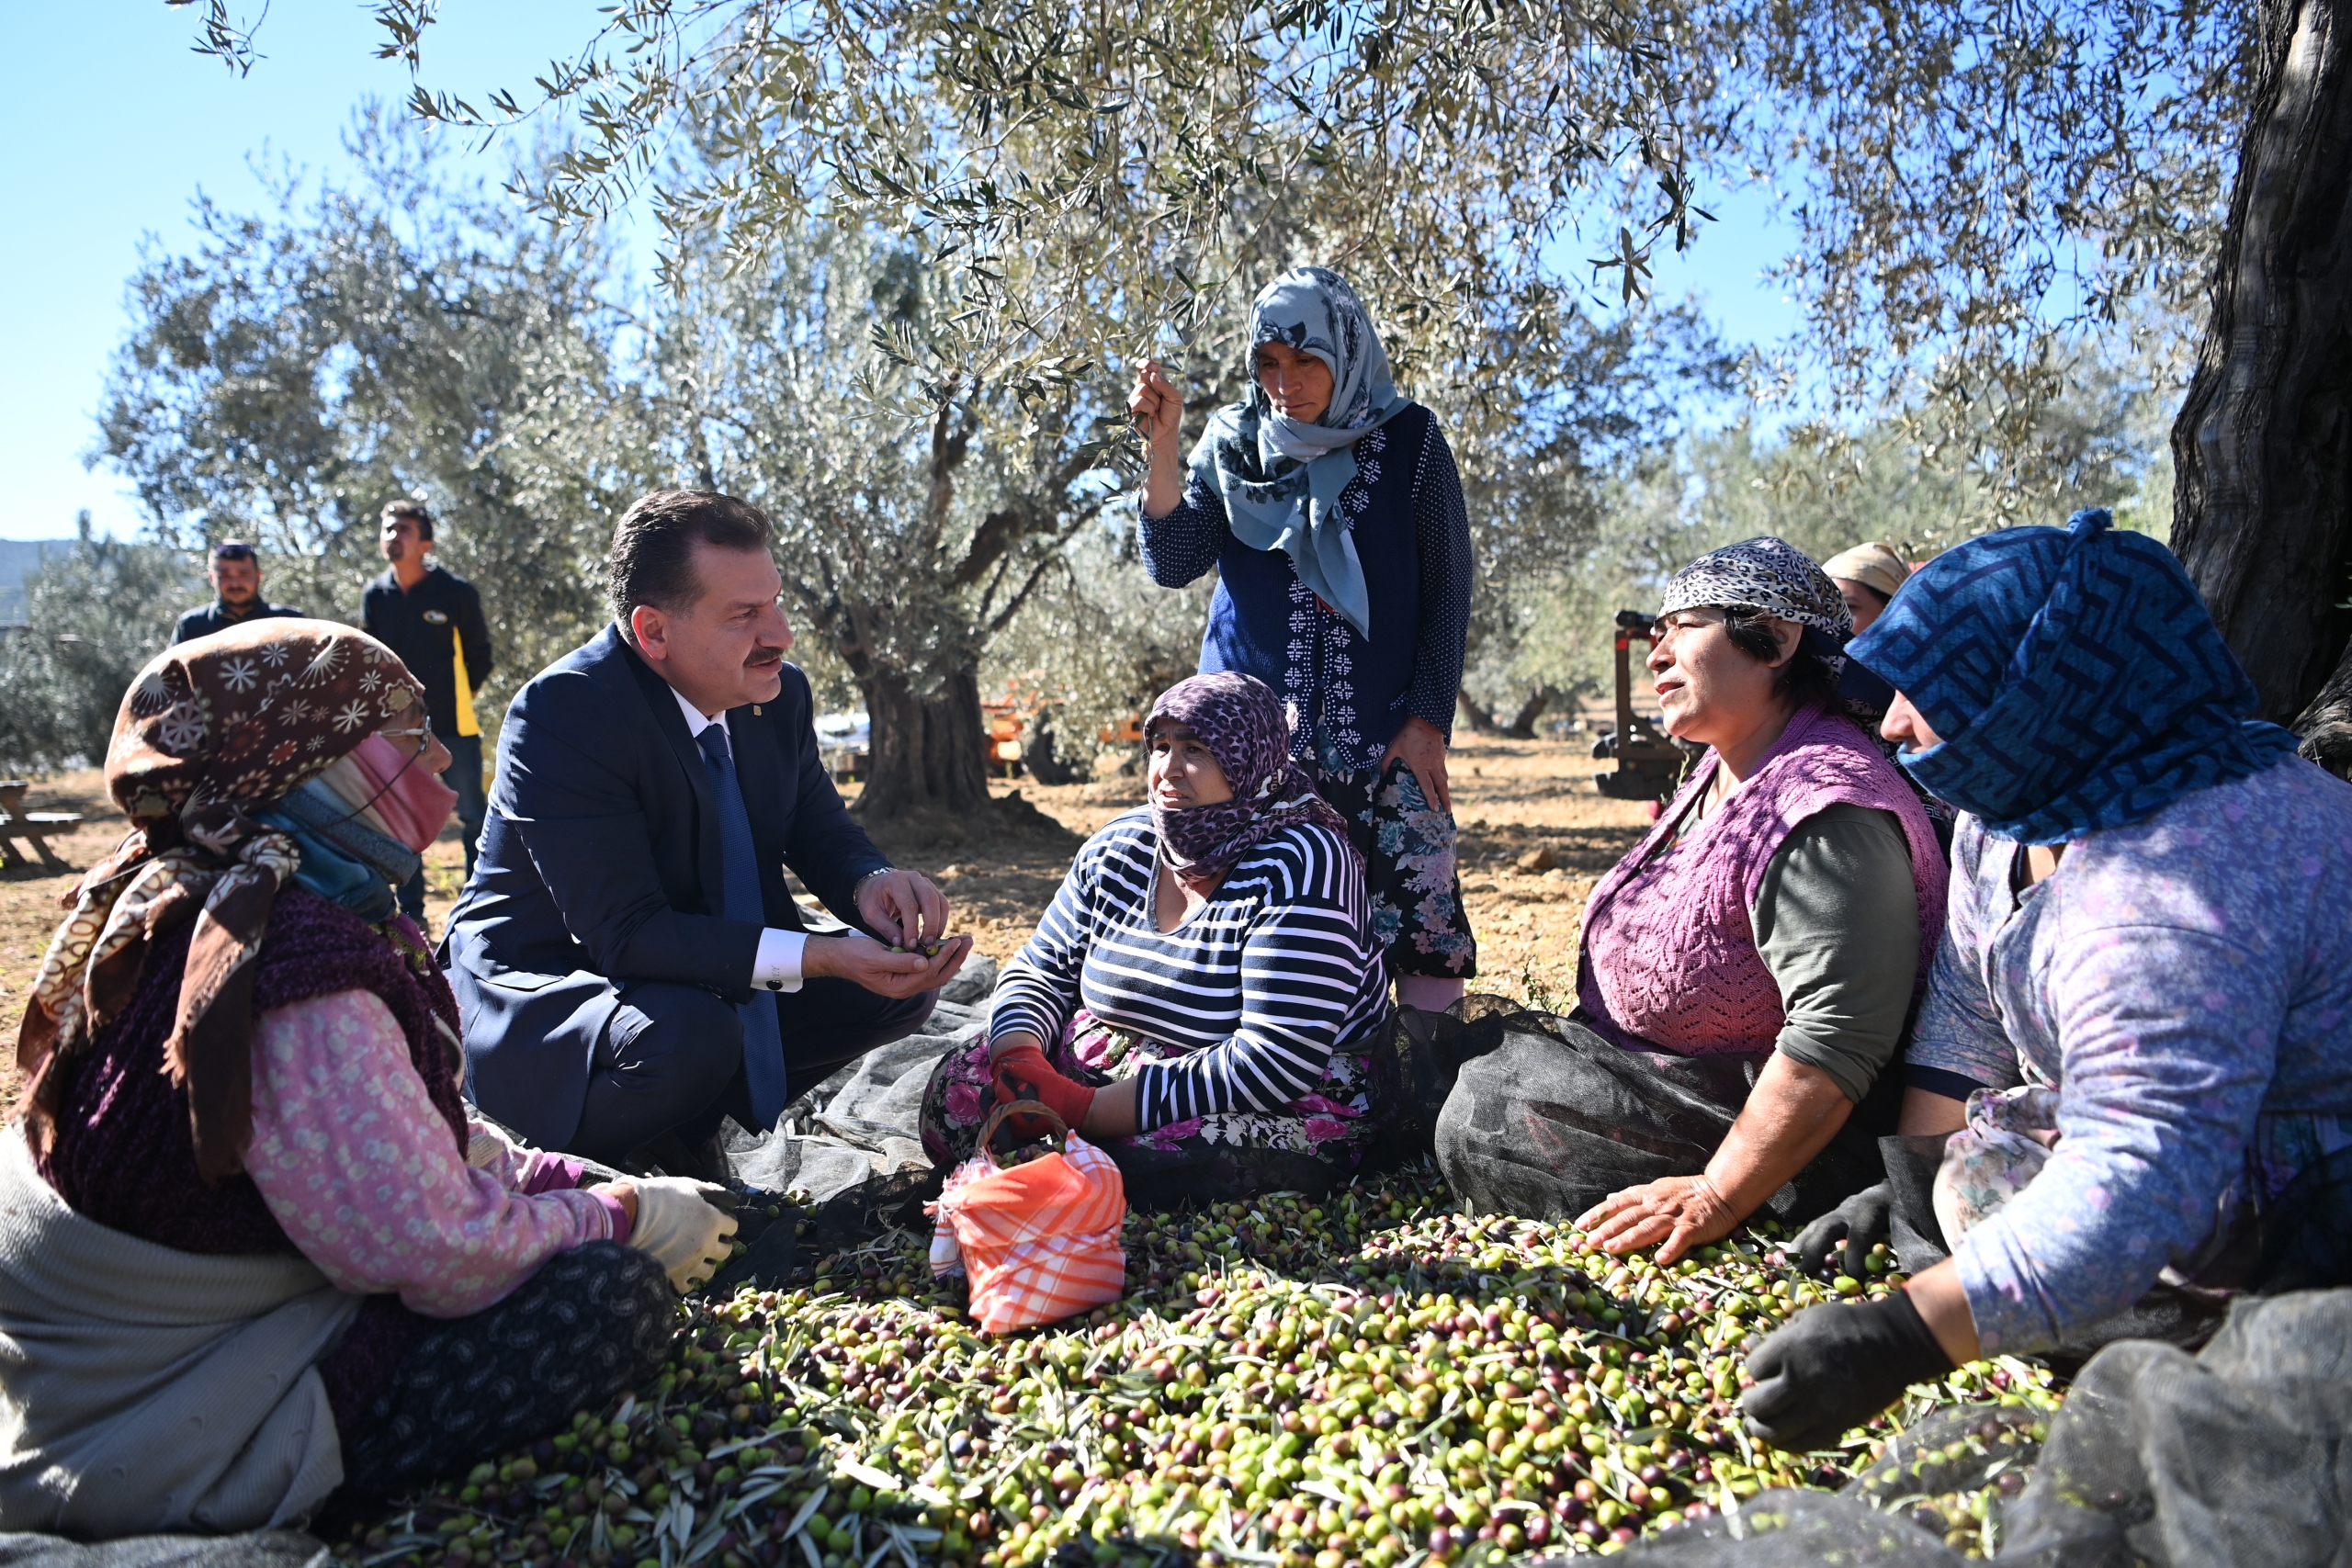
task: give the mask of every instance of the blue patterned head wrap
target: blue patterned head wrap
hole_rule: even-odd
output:
[[[2178,561],[2165,547],[2143,534],[2115,531],[2106,510],[2076,512],[2067,527],[2021,526],[1978,537],[1934,558],[1904,583],[1880,618],[1848,651],[1908,697],[1942,742],[1900,759],[1925,790],[1977,818],[1993,835],[2045,845],[2142,819],[2183,795],[2263,770],[2294,752],[2293,736],[2252,716],[2258,697]]]
[[[1354,442],[1414,404],[1396,392],[1383,346],[1359,298],[1340,274],[1311,265],[1288,271],[1269,284],[1253,303],[1245,371],[1250,387],[1245,401],[1220,409],[1211,418],[1190,459],[1195,474],[1222,496],[1234,536],[1248,547],[1288,553],[1302,582],[1346,619],[1360,635],[1370,637],[1368,591],[1348,523],[1336,506],[1340,492],[1357,474]],[[1274,341],[1323,361],[1332,371],[1333,389],[1329,408],[1311,424],[1277,413],[1256,378],[1257,349]]]

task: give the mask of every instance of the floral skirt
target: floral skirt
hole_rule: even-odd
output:
[[[2030,1186],[2046,1165],[2057,1141],[2058,1090],[2048,1087],[2030,1085],[2005,1090],[1980,1089],[1969,1097],[1966,1125],[1949,1138],[1933,1188],[1935,1213],[1947,1247],[1956,1248],[1962,1236]]]
[[[1234,1111],[1188,1119],[1127,1137],[1094,1140],[1120,1167],[1132,1207],[1159,1210],[1189,1202],[1223,1201],[1276,1190],[1318,1194],[1352,1175],[1389,1117],[1387,1079],[1371,1069],[1369,1037],[1360,1047],[1335,1050],[1319,1089],[1278,1110]],[[959,1164],[976,1153],[980,1124],[996,1102],[985,1030],[951,1050],[937,1065],[926,1087],[921,1112],[921,1134],[927,1156],[942,1169]],[[1081,1009],[1061,1040],[1045,1052],[1053,1067],[1073,1081],[1099,1088],[1132,1077],[1148,1063],[1182,1056],[1186,1049],[1104,1025]]]
[[[1391,976],[1466,980],[1476,976],[1476,943],[1466,915],[1457,870],[1455,822],[1451,814],[1430,806],[1417,777],[1400,757],[1380,773],[1315,771],[1317,790],[1346,820],[1351,840],[1363,858],[1375,941],[1383,947]]]

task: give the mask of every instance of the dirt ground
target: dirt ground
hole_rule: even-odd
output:
[[[1572,990],[1582,903],[1593,884],[1637,840],[1647,821],[1641,806],[1599,796],[1590,781],[1596,765],[1583,744],[1464,738],[1451,756],[1464,896],[1479,950],[1476,988],[1529,999],[1566,998]],[[956,927],[973,931],[978,951],[1003,960],[1019,949],[1068,869],[1066,850],[1001,841],[982,851],[958,850],[949,859],[900,850],[893,857],[933,875],[954,903]],[[992,786],[1001,795],[1014,791],[1081,837],[1142,800],[1140,780],[1129,779],[1050,788],[1024,781]],[[1548,851],[1551,869],[1522,873],[1520,863]]]
[[[1590,783],[1595,765],[1580,743],[1464,738],[1452,758],[1464,897],[1479,951],[1476,988],[1541,1002],[1571,995],[1582,903],[1594,882],[1636,840],[1645,822],[1642,807],[1600,796]],[[29,809],[81,812],[85,824],[52,843],[69,867],[0,870],[0,1088],[13,1093],[13,1043],[27,993],[62,911],[59,902],[85,869],[113,848],[125,827],[93,770],[37,784],[26,801]],[[934,876],[953,903],[956,927],[974,933],[977,950],[1003,962],[1024,942],[1067,870],[1069,845],[1033,837],[932,852],[885,842],[899,863]],[[1051,787],[1023,780],[992,785],[1000,796],[1016,792],[1077,836],[1087,835],[1142,798],[1139,779]],[[437,937],[462,881],[462,850],[454,825],[427,857],[428,916]],[[1548,851],[1551,869],[1521,872],[1520,864]]]

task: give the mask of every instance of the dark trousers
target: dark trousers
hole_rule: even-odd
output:
[[[754,1132],[763,1130],[752,1113],[742,1067],[742,1028],[734,1006],[698,986],[646,981],[621,987],[618,1004],[594,1050],[581,1122],[563,1150],[610,1164],[662,1133],[676,1129],[691,1146],[716,1132],[726,1115]],[[899,1000],[880,997],[842,978],[808,979],[798,992],[775,993],[787,1072],[787,1101],[867,1052],[913,1032],[931,1015],[936,991]]]
[[[443,738],[452,758],[451,765],[438,776],[457,795],[455,812],[461,825],[467,878],[470,878],[476,863],[478,845],[486,818],[486,797],[482,784],[481,737],[477,736]],[[421,925],[424,921],[425,885],[422,869],[397,891],[399,908]]]
[[[334,1500],[338,1509],[363,1509],[442,1477],[462,1477],[471,1466],[562,1429],[576,1411],[598,1411],[661,1369],[676,1323],[677,1299],[660,1264],[645,1254],[608,1242],[590,1242],[554,1256],[509,1296],[471,1316],[435,1321],[399,1362],[387,1387],[361,1419],[340,1431],[345,1483]]]

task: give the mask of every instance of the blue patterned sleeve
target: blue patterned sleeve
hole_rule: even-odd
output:
[[[1183,500],[1166,515],[1154,519],[1144,513],[1139,494],[1137,499],[1138,541],[1143,561],[1154,582],[1164,588],[1180,588],[1195,581],[1216,565],[1230,528],[1223,499],[1194,471],[1187,468]]]
[[[1408,700],[1408,712],[1430,723],[1450,740],[1465,655],[1473,563],[1464,498],[1456,465],[1446,441],[1432,418],[1419,457],[1413,490],[1420,571],[1421,616]]]

